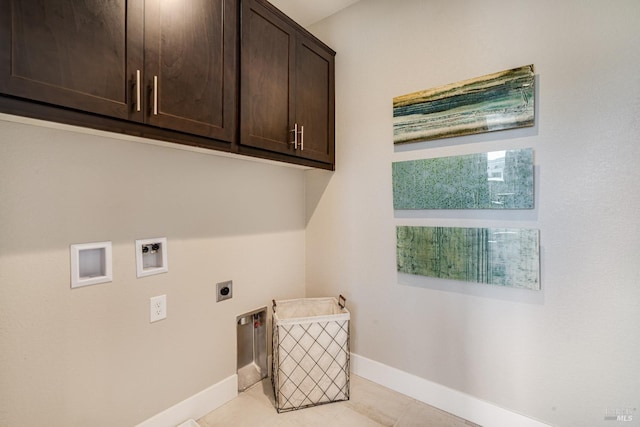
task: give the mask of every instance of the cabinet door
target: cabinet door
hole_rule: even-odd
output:
[[[191,0],[187,1],[165,0],[147,0],[145,10],[145,83],[148,88],[145,92],[148,102],[146,110],[148,124],[231,142],[235,137],[237,108],[236,72],[237,4],[235,0]]]
[[[334,164],[334,55],[321,47],[313,41],[301,35],[298,40],[296,52],[295,96],[295,120],[303,130],[299,155],[305,158]]]
[[[291,107],[293,102],[293,92],[291,88],[290,76],[293,71],[292,53],[295,48],[295,40],[292,29],[285,21],[261,4],[252,0],[244,0],[242,4],[241,53],[241,130],[240,144],[282,153],[295,154],[293,139],[294,111]]]
[[[333,165],[334,159],[334,52],[326,47],[272,6],[259,0],[244,0],[242,8],[241,49],[241,126],[240,144]]]
[[[11,0],[0,0],[0,89],[2,93],[119,118],[135,118],[133,97],[135,90],[135,70],[141,68],[142,37],[135,38],[135,32],[127,39],[127,22],[139,21],[141,26],[142,10],[141,0],[134,1],[116,0],[106,2],[102,0],[31,0],[27,1]],[[140,55],[138,60],[128,61],[128,53]]]

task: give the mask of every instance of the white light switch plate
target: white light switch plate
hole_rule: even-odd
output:
[[[150,321],[151,323],[167,318],[166,295],[161,295],[154,297],[150,298]]]

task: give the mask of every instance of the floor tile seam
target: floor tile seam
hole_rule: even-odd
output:
[[[273,409],[276,414],[275,401],[272,392],[271,387],[268,388],[271,390],[264,390],[264,389],[261,383],[257,383],[256,385],[251,387],[243,392],[239,393],[238,396],[244,395],[252,401],[262,406],[268,407]]]
[[[356,412],[382,425],[391,427],[396,422],[400,419],[387,414],[385,414],[374,406],[354,401],[347,401],[344,405],[352,411]],[[403,404],[403,410],[399,413],[404,413],[408,407],[409,403]]]
[[[200,427],[211,427],[213,426],[206,421],[206,417],[214,413],[217,419],[221,414],[233,412],[234,410],[238,410],[238,407],[242,408],[247,407],[251,408],[262,407],[262,409],[266,409],[273,408],[274,415],[276,413],[275,408],[267,403],[267,404],[260,401],[262,400],[247,394],[239,393],[238,396],[205,415],[201,419],[208,424]]]
[[[392,424],[383,423],[376,419],[372,418],[366,414],[356,410],[349,406],[348,405],[348,401],[339,402],[331,403],[331,405],[340,405],[342,411],[349,413],[353,418],[358,417],[362,417],[374,423],[378,426],[383,427],[392,427]]]
[[[453,419],[459,423],[473,427],[473,426],[477,427],[481,427],[463,418],[446,411],[437,407],[428,404],[419,400],[411,398],[415,404],[419,408],[428,408],[441,415],[441,416]]]
[[[407,421],[415,417],[418,411],[427,411],[431,412],[430,418],[438,417],[442,420],[446,420],[446,427],[465,427],[467,420],[420,401],[416,401],[410,405],[410,406],[400,417],[394,426],[395,427],[400,427],[406,424],[411,425],[416,425],[413,423],[407,423]]]

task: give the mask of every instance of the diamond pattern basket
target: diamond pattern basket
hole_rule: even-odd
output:
[[[350,359],[349,340],[349,328],[350,314],[345,305],[346,300],[341,295],[338,301],[334,298],[313,298],[278,301],[273,301],[273,335],[272,382],[276,408],[279,413],[337,401],[349,400],[349,363]]]

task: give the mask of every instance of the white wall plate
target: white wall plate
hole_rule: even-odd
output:
[[[151,239],[135,240],[136,256],[137,276],[138,278],[156,274],[165,273],[168,271],[167,256],[167,238],[153,238]]]
[[[102,242],[79,244],[73,244],[70,246],[71,268],[71,288],[74,288],[108,282],[112,281],[112,243],[108,241]]]

